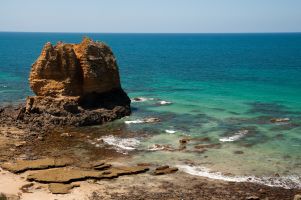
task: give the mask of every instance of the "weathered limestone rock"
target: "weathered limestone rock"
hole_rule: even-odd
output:
[[[109,179],[116,178],[123,175],[129,175],[134,174],[143,173],[149,170],[149,168],[141,166],[136,166],[132,167],[113,167],[107,170],[103,171],[90,170],[86,169],[72,168],[58,168],[52,169],[42,170],[35,172],[32,173],[27,176],[28,181],[34,181],[46,183],[70,183],[70,182],[83,180],[91,178],[92,179]]]
[[[31,181],[43,182],[48,183],[66,183],[74,181],[83,180],[90,178],[96,178],[101,177],[103,172],[97,171],[80,169],[72,168],[55,168],[53,169],[42,170],[35,172],[34,172],[28,175],[27,179]]]
[[[49,96],[53,97],[68,96],[81,96],[93,93],[105,93],[121,87],[118,69],[115,57],[114,57],[113,53],[109,47],[103,43],[93,41],[86,37],[80,44],[71,44],[59,43],[53,47],[50,42],[45,45],[40,56],[34,64],[33,64],[29,79],[31,88],[37,96]]]
[[[54,97],[65,96],[79,96],[81,93],[82,78],[82,74],[79,62],[73,49],[73,44],[67,44],[59,43],[55,46],[53,46],[48,42],[44,47],[40,56],[37,60],[33,65],[31,71],[29,81],[30,81],[30,85],[34,93],[39,96],[50,96]]]
[[[270,120],[272,123],[281,123],[288,122],[291,120],[288,118],[274,118]]]
[[[47,168],[60,167],[66,166],[72,163],[72,161],[68,159],[62,159],[44,158],[46,159],[30,160],[18,160],[14,162],[8,162],[1,165],[2,168],[14,173],[20,173],[28,170],[47,169]]]
[[[36,129],[40,130],[44,127],[47,131],[52,126],[64,126],[69,125],[76,126],[95,125],[121,118],[125,116],[130,115],[131,111],[130,105],[131,101],[127,95],[121,87],[119,73],[116,60],[110,48],[102,42],[95,42],[88,38],[84,38],[82,42],[78,44],[67,44],[60,42],[55,45],[48,43],[44,46],[40,56],[32,66],[29,79],[30,87],[37,96],[27,97],[26,104],[16,109],[6,108],[0,109],[0,123],[22,125],[31,129]]]
[[[152,174],[157,175],[163,175],[167,174],[174,173],[179,170],[177,169],[179,168],[174,167],[170,167],[167,165],[163,166],[161,166],[155,169],[154,173]]]
[[[75,187],[76,187],[80,186],[76,184],[68,184],[54,183],[50,183],[48,186],[49,191],[54,194],[65,194],[69,193],[70,190]]]
[[[98,42],[94,42],[86,37],[81,43],[73,46],[75,54],[79,61],[81,67],[83,80],[82,91],[84,95],[92,93],[104,93],[121,87],[118,69],[115,57],[114,57],[113,53],[109,47],[103,43]]]

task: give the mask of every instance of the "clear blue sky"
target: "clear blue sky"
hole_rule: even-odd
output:
[[[0,31],[65,32],[147,32],[151,33],[156,32],[196,32],[200,33],[211,32],[301,32],[301,0],[0,0]]]

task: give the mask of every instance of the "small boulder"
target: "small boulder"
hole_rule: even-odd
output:
[[[77,184],[70,184],[54,183],[50,183],[48,186],[49,191],[53,194],[65,194],[69,193],[71,189],[75,187],[79,187],[79,185]]]

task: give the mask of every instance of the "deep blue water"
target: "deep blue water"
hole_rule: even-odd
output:
[[[301,153],[301,34],[297,33],[277,34],[86,34],[64,33],[0,33],[0,103],[22,102],[26,96],[32,95],[28,85],[28,76],[31,65],[39,55],[44,44],[49,41],[53,43],[60,41],[75,43],[80,42],[83,36],[88,36],[95,40],[103,41],[111,46],[117,58],[123,86],[131,97],[147,97],[156,99],[140,103],[133,102],[134,114],[127,120],[136,120],[145,117],[158,117],[162,119],[162,123],[155,125],[134,124],[128,125],[131,130],[150,130],[157,134],[153,138],[147,141],[142,141],[142,146],[160,142],[174,144],[184,135],[210,137],[213,141],[218,142],[223,138],[238,135],[242,129],[249,132],[233,142],[223,142],[222,149],[215,149],[207,152],[208,167],[220,171],[230,172],[236,174],[261,174],[268,175],[278,172],[288,175],[300,175]],[[148,153],[148,159],[166,159],[181,160],[184,155],[167,155],[158,153]],[[291,119],[287,124],[271,124],[268,120],[275,117]],[[174,104],[163,106],[157,105],[157,100],[170,101]],[[235,150],[244,150],[244,155],[232,155]],[[165,129],[175,130],[175,134],[166,134]]]

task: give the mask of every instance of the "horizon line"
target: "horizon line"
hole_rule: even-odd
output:
[[[0,33],[49,33],[68,34],[289,34],[287,33],[293,34],[297,34],[301,33],[301,31],[290,31],[284,32],[286,31],[280,32],[282,31],[276,32],[63,32],[57,31],[59,32],[53,31],[0,31]]]

